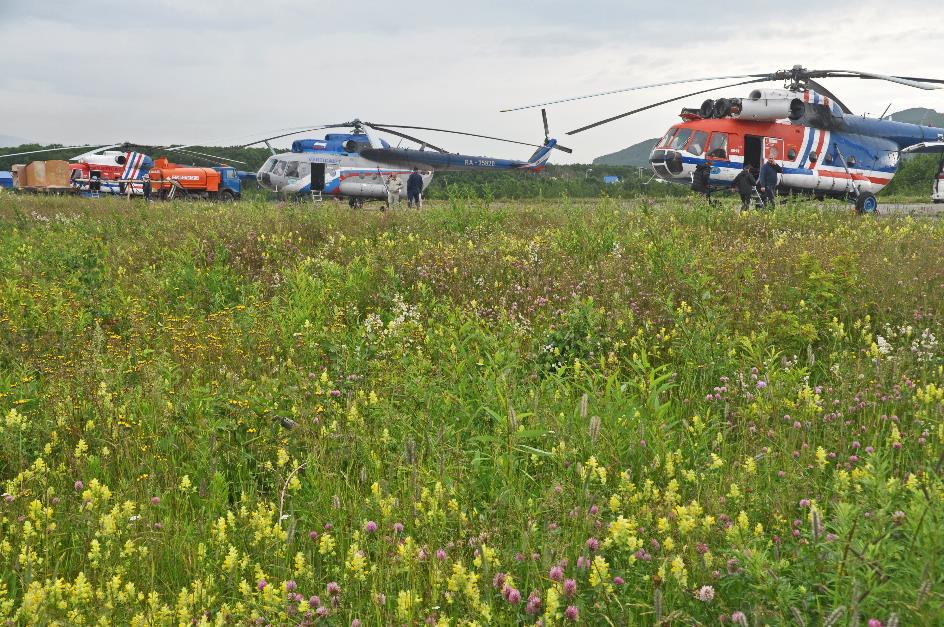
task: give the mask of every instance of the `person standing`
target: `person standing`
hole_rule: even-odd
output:
[[[410,207],[421,208],[422,204],[423,178],[419,173],[418,168],[414,167],[413,170],[408,179],[407,184],[408,206]]]
[[[150,202],[151,196],[151,183],[149,175],[144,175],[142,179],[142,190],[144,199],[146,202]]]
[[[711,204],[711,197],[710,176],[712,165],[711,159],[706,159],[706,161],[697,165],[693,174],[692,185],[691,187],[693,191],[700,194],[704,194],[709,205]]]
[[[769,156],[766,162],[761,166],[759,179],[758,181],[765,208],[768,204],[772,207],[776,207],[776,189],[778,185],[778,175],[782,172],[782,168],[775,162],[773,156]]]
[[[402,182],[398,176],[392,173],[388,178],[386,183],[387,193],[388,207],[392,209],[394,206],[399,204],[400,194],[402,190]]]
[[[741,211],[749,209],[752,197],[754,193],[757,182],[753,174],[749,165],[745,164],[743,168],[733,180],[732,185],[740,196],[741,200]]]

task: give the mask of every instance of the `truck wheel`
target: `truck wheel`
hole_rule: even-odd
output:
[[[224,189],[219,191],[218,197],[221,202],[232,202],[235,200],[235,196],[232,190]]]
[[[862,214],[876,214],[878,210],[878,201],[874,194],[867,192],[858,195],[855,205],[857,213]]]

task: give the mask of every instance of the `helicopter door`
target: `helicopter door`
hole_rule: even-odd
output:
[[[325,163],[311,163],[311,191],[323,191],[325,186]]]
[[[757,136],[746,135],[744,142],[744,164],[751,166],[758,170],[761,164],[762,148],[762,138]]]
[[[769,157],[775,160],[782,161],[785,159],[784,142],[783,138],[776,138],[766,137],[764,140],[764,157],[766,161]]]

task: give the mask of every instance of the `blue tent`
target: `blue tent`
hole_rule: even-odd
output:
[[[5,188],[13,188],[13,181],[12,172],[8,171],[0,171],[0,187]]]

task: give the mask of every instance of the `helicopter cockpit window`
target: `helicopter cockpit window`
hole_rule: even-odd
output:
[[[728,134],[716,132],[712,134],[711,141],[708,148],[709,156],[723,159],[727,158],[728,142]]]
[[[298,166],[298,170],[297,174],[298,178],[303,178],[309,176],[311,172],[310,162],[299,162]]]
[[[273,157],[270,157],[264,164],[261,169],[262,172],[271,172],[275,166],[277,160]]]
[[[668,147],[672,139],[677,131],[677,127],[671,127],[662,139],[657,145],[659,147]]]
[[[271,170],[271,174],[277,176],[282,176],[285,174],[286,162],[277,160],[273,166]]]
[[[299,162],[295,161],[291,161],[286,163],[285,170],[285,176],[289,178],[298,178],[299,174]]]
[[[681,129],[672,142],[671,147],[673,149],[679,150],[684,148],[691,136],[693,132],[689,129]]]
[[[696,131],[689,145],[688,151],[695,156],[699,156],[704,153],[706,144],[708,137],[708,133],[703,131]]]

